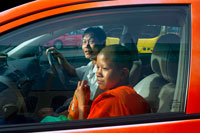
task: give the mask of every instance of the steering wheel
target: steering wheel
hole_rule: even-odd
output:
[[[60,81],[65,88],[66,88],[68,83],[69,83],[69,77],[65,71],[64,70],[62,66],[60,65],[62,64],[59,64],[57,59],[55,59],[55,56],[54,58],[51,52],[53,50],[49,50],[47,56],[49,64],[53,73],[53,75],[57,75]],[[57,61],[56,65],[55,62],[55,61]]]

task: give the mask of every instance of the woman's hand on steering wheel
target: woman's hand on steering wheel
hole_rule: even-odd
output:
[[[65,57],[53,47],[51,47],[47,49],[46,52],[47,57],[50,51],[50,53],[51,53],[54,58],[57,58],[59,64],[61,64],[66,61]]]
[[[57,74],[59,79],[64,86],[66,87],[66,85],[69,81],[68,77],[69,78],[68,76],[67,76],[65,71],[64,70],[62,64],[63,66],[63,61],[66,61],[65,57],[53,47],[52,47],[48,49],[47,48],[46,52],[49,64],[50,64],[51,69],[55,75],[56,74]],[[55,59],[58,63],[58,65],[55,65],[54,61]]]

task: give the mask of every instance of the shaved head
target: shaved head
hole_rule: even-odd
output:
[[[123,46],[119,45],[109,45],[111,46],[107,46],[100,51],[99,55],[104,55],[105,58],[110,61],[116,65],[116,67],[123,68],[124,68],[124,67],[129,69],[130,70],[132,66],[133,60],[131,53],[128,49]]]

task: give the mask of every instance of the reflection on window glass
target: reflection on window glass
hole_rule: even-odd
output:
[[[141,31],[139,35],[139,39],[137,45],[137,46],[139,53],[152,53],[154,47],[156,42],[162,35],[171,34],[175,34],[179,36],[181,35],[181,29],[182,28],[173,26],[157,25],[145,25],[143,29]]]
[[[174,95],[179,92],[184,94],[186,86],[180,87],[175,87],[183,83],[182,77],[187,77],[187,70],[179,70],[179,65],[184,65],[183,59],[187,62],[185,55],[188,55],[188,49],[183,49],[182,45],[188,45],[188,42],[180,42],[188,37],[188,33],[182,29],[187,29],[185,22],[188,18],[185,16],[187,8],[185,6],[147,7],[136,8],[134,7],[128,8],[110,9],[108,14],[101,15],[108,10],[98,10],[99,14],[92,11],[63,15],[48,19],[39,23],[33,23],[40,29],[36,32],[32,33],[33,28],[31,24],[24,27],[26,30],[22,31],[31,36],[27,37],[22,36],[9,35],[15,37],[9,39],[5,38],[1,44],[8,44],[6,47],[2,45],[1,50],[12,49],[8,52],[4,52],[0,68],[0,73],[3,78],[0,82],[0,106],[1,124],[40,123],[38,122],[70,121],[76,119],[86,119],[111,117],[116,116],[139,115],[147,113],[151,116],[150,110],[155,113],[178,112],[185,112],[181,107],[185,104],[178,96]],[[102,68],[103,61],[98,61],[99,58],[98,54],[104,47],[109,48],[118,49],[127,51],[122,53],[127,55],[110,55],[109,57],[112,65],[108,65],[108,67],[112,66],[113,74],[104,75],[103,71],[107,72],[110,68]],[[83,82],[86,86],[85,97],[87,94],[87,99],[81,100],[87,102],[88,112],[84,112],[82,117],[79,116],[78,97],[74,94],[79,82],[77,81],[88,80],[88,83]],[[16,35],[21,34],[21,30],[16,29]],[[121,94],[128,99],[121,98],[116,99]],[[172,106],[176,103],[180,103],[178,107]],[[138,105],[136,109],[130,108],[134,105]],[[131,95],[127,94],[124,90],[130,91]],[[120,88],[121,82],[125,88]],[[134,104],[140,101],[144,101],[140,104]],[[107,99],[112,95],[113,100]],[[124,67],[128,69],[124,69],[123,74],[121,71]],[[49,29],[42,28],[45,26],[49,27]],[[9,84],[14,82],[14,87]],[[134,96],[141,100],[134,99]],[[89,14],[86,18],[84,14]],[[131,86],[127,88],[127,83]],[[98,103],[99,100],[104,104]],[[68,17],[71,19],[62,19]],[[123,77],[127,78],[121,81]],[[132,101],[128,103],[127,99]],[[129,109],[133,111],[124,111]],[[52,23],[45,23],[49,21]],[[37,33],[40,31],[44,33]],[[121,106],[124,104],[128,106]]]

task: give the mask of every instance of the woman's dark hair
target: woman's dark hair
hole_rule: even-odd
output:
[[[106,38],[106,34],[103,29],[102,29],[98,27],[91,27],[89,28],[84,32],[83,37],[87,34],[88,34],[92,35],[90,36],[96,39],[101,43],[105,44]]]

